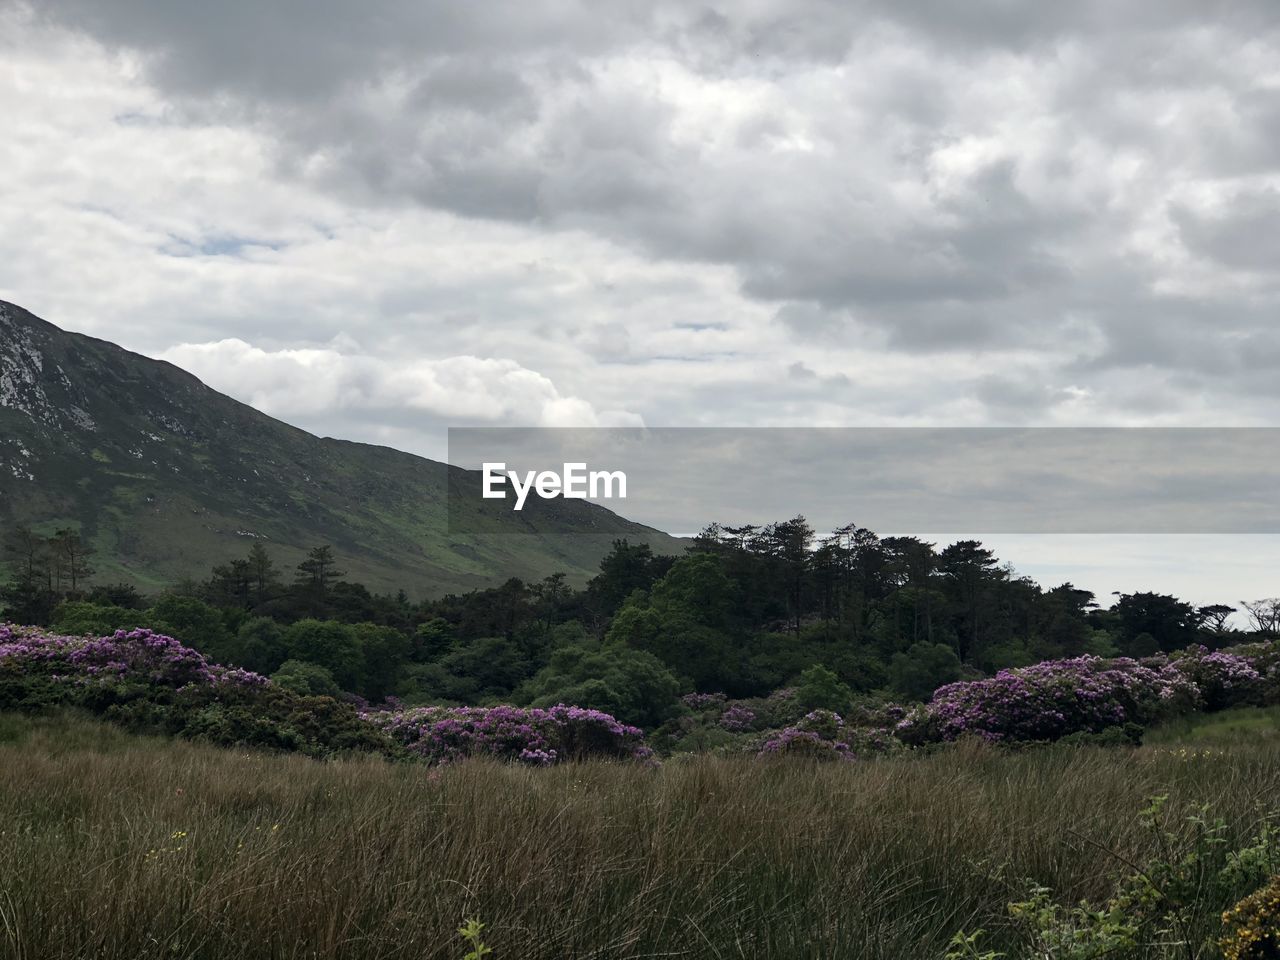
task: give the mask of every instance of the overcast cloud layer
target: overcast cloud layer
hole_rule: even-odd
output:
[[[0,0],[0,294],[53,321],[182,364],[216,387],[311,430],[443,456],[443,424],[626,425],[1276,425],[1280,393],[1280,6],[1272,0],[1082,0],[1078,2],[741,0],[732,4],[553,0],[444,4],[419,0]]]

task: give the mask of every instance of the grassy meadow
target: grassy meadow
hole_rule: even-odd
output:
[[[1204,803],[1230,823],[1229,840],[1243,842],[1280,801],[1280,737],[1264,733],[1135,747],[1051,747],[1015,752],[965,744],[911,757],[838,764],[702,756],[671,760],[658,768],[600,762],[538,769],[473,761],[439,769],[367,759],[324,762],[131,735],[84,718],[0,716],[0,956],[7,958],[446,958],[460,960],[469,950],[456,933],[464,918],[479,918],[493,960],[565,960],[569,958],[941,958],[956,930],[986,929],[985,947],[1018,953],[1006,905],[1041,883],[1063,901],[1106,899],[1119,871],[1156,853],[1137,815],[1151,796],[1165,794],[1179,811]]]

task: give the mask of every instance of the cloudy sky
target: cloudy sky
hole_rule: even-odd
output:
[[[1280,7],[1272,0],[1083,0],[1065,5],[1012,0],[650,2],[534,0],[440,3],[421,0],[0,0],[0,295],[52,321],[183,365],[215,387],[310,430],[442,456],[445,424],[616,425],[1277,425],[1280,376]]]

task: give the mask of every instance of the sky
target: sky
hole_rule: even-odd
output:
[[[1280,426],[1280,7],[1271,0],[1089,0],[1057,5],[1015,0],[738,0],[734,4],[552,0],[474,3],[324,0],[0,0],[0,295],[55,323],[182,365],[218,389],[311,431],[443,457],[446,425],[617,426]],[[1279,593],[1280,550],[1269,537],[1222,541],[1215,560],[1182,571],[1205,591]],[[1089,575],[1112,584],[1151,566],[1116,549],[1112,568]]]

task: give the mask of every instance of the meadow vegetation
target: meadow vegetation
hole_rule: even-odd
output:
[[[1251,631],[1234,629],[1228,605],[1198,608],[1161,594],[1130,594],[1104,609],[1069,584],[1047,590],[1014,574],[974,541],[946,547],[850,529],[816,546],[801,518],[759,530],[708,528],[684,558],[659,557],[621,541],[582,591],[555,577],[416,604],[343,582],[328,548],[317,548],[285,586],[263,550],[147,601],[126,587],[60,588],[37,549],[0,599],[54,626],[0,627],[0,957],[567,958],[948,958],[952,960],[1276,960],[1280,931],[1273,878],[1280,873],[1280,649],[1274,600],[1250,606]]]
[[[1280,743],[1273,739],[1184,747],[1045,746],[1016,750],[974,741],[851,764],[695,756],[651,766],[602,760],[542,768],[480,760],[433,768],[360,756],[330,761],[131,735],[74,713],[0,717],[0,956],[32,958],[460,958],[469,949],[456,932],[467,918],[481,918],[492,957],[531,960],[574,958],[942,958],[961,934],[976,938],[974,949],[1020,957],[1215,957],[1230,899],[1263,887],[1276,852],[1265,833],[1280,796]],[[1206,866],[1186,889],[1169,889],[1190,921],[1123,952],[1045,952],[1046,937],[1081,924],[1067,914],[1081,900],[1101,907],[1130,887],[1135,867],[1159,877],[1155,864],[1181,864],[1192,853]],[[1216,878],[1231,862],[1244,872],[1231,890]],[[1010,914],[1009,903],[1037,904],[1030,919]],[[1171,947],[1185,932],[1197,942]]]

